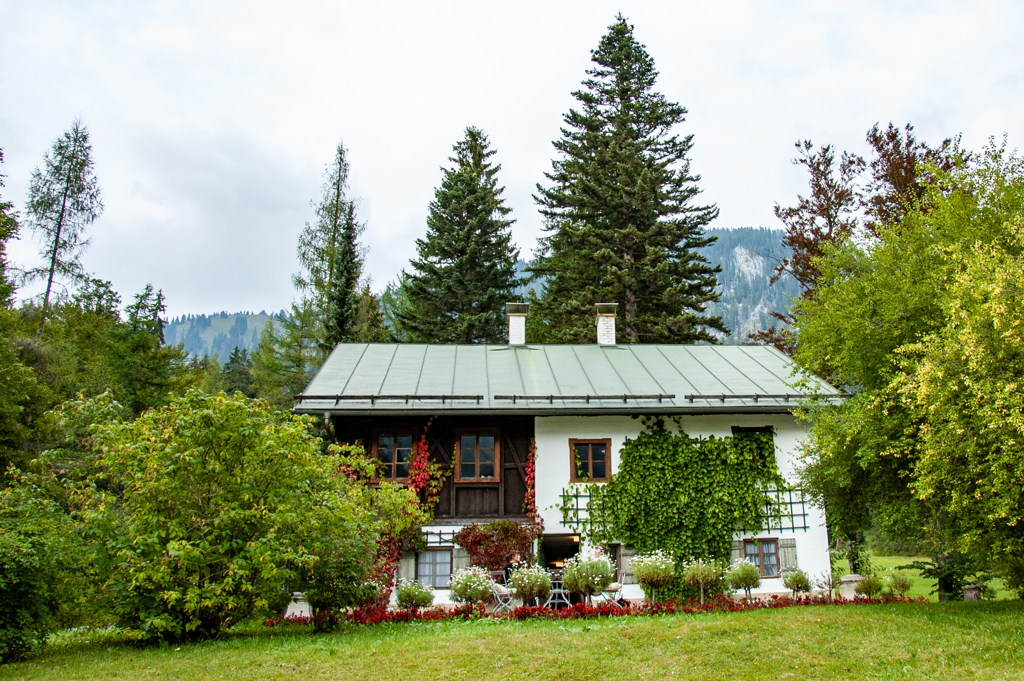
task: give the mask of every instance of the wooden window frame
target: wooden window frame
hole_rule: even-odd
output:
[[[500,434],[499,430],[495,428],[472,428],[454,431],[454,454],[455,482],[468,483],[501,483],[501,457]],[[475,436],[492,436],[494,440],[494,476],[485,478],[478,477],[468,478],[462,476],[462,453],[461,438],[468,435]],[[479,475],[480,462],[477,458],[475,462],[477,475]]]
[[[378,458],[378,450],[379,440],[382,435],[411,435],[412,439],[412,449],[410,455],[410,461],[416,450],[417,445],[419,441],[419,429],[411,426],[399,426],[391,428],[375,428],[372,432],[372,449],[370,457],[373,462],[379,467],[385,466]],[[387,475],[381,476],[375,474],[372,480],[376,482],[384,481],[389,482],[408,482],[408,474],[404,477],[388,477]],[[396,463],[391,463],[391,471],[394,472]]]
[[[743,540],[743,546],[742,557],[747,558],[746,546],[749,544],[756,544],[758,548],[758,563],[757,567],[762,578],[767,579],[771,579],[780,578],[782,571],[780,547],[778,538],[749,538]],[[775,548],[775,561],[776,574],[770,576],[764,575],[764,557],[765,553],[762,548],[764,544],[774,544]]]
[[[611,438],[593,438],[579,439],[571,438],[569,441],[569,448],[570,482],[576,483],[597,482],[608,482],[611,474]],[[605,476],[601,478],[587,477],[581,477],[577,475],[576,448],[576,444],[585,444],[589,445],[598,444],[605,444]],[[593,465],[592,449],[591,456],[588,463],[589,470],[592,474]]]
[[[416,554],[415,567],[415,581],[420,582],[420,576],[419,567],[421,563],[421,557],[430,553],[448,553],[448,571],[449,585],[445,586],[438,586],[435,584],[429,584],[434,588],[438,588],[445,589],[450,587],[450,581],[453,573],[454,561],[454,549],[449,547],[440,547],[436,548],[428,548],[422,552]]]

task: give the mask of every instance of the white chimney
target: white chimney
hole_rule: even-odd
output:
[[[616,333],[615,324],[617,303],[596,303],[597,313],[597,341],[599,346],[612,346],[616,345]]]
[[[509,324],[508,333],[508,341],[509,345],[526,345],[526,336],[525,325],[529,307],[529,303],[506,303],[506,310]]]

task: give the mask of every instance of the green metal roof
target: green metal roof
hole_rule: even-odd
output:
[[[776,413],[792,411],[802,395],[793,385],[797,378],[792,360],[774,348],[762,346],[691,345],[526,345],[341,344],[337,346],[296,404],[295,411],[305,413],[367,414],[440,413],[592,414],[601,413]],[[819,378],[804,375],[818,393],[840,397],[839,392]]]

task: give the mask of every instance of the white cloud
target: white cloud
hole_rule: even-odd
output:
[[[90,128],[107,211],[95,225],[86,267],[111,280],[126,298],[148,281],[166,290],[170,313],[285,307],[291,299],[295,236],[312,213],[308,202],[318,196],[323,167],[341,138],[350,149],[353,187],[368,225],[369,271],[379,289],[407,264],[452,145],[471,123],[485,129],[497,149],[520,247],[528,255],[541,229],[530,195],[552,158],[552,145],[598,40],[621,7],[660,68],[659,90],[691,111],[679,132],[694,135],[693,170],[702,175],[703,199],[721,207],[716,226],[773,225],[772,204],[791,202],[806,180],[789,162],[795,140],[805,138],[864,153],[864,134],[874,122],[914,123],[922,139],[933,141],[961,132],[968,148],[1008,131],[1011,144],[1020,143],[1024,108],[1019,40],[1023,10],[1015,3],[859,3],[852,5],[745,2],[727,3],[581,2],[498,5],[475,3],[247,3],[243,4],[73,2],[0,4],[5,39],[0,45],[0,144],[7,154],[5,195],[22,204],[30,173],[52,141],[79,114]],[[12,258],[25,262],[35,250],[27,241],[12,247]]]

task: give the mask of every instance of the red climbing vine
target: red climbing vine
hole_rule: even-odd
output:
[[[524,513],[535,523],[540,523],[541,520],[536,507],[536,482],[535,475],[536,453],[536,439],[531,439],[528,459],[525,468],[525,478],[526,490],[523,509]]]

